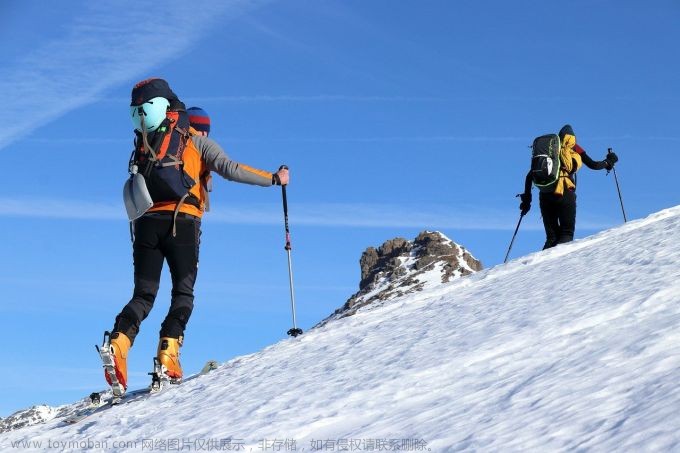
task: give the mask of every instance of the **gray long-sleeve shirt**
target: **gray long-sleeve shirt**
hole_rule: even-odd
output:
[[[192,140],[202,159],[210,171],[213,171],[228,180],[267,187],[272,185],[272,173],[254,168],[244,164],[231,160],[220,146],[216,142],[209,138],[202,136],[193,136]]]

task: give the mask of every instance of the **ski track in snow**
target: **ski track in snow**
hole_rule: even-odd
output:
[[[110,451],[114,440],[137,441],[140,451],[142,439],[242,439],[248,449],[262,452],[262,440],[296,439],[298,451],[313,451],[310,441],[352,439],[424,439],[431,451],[556,451],[573,450],[614,451],[680,451],[680,348],[680,206],[579,241],[525,257],[447,284],[441,284],[362,311],[267,348],[259,353],[231,360],[212,373],[130,406],[117,407],[72,426],[61,426],[60,419],[0,435],[0,448],[9,449],[14,441],[107,441]]]

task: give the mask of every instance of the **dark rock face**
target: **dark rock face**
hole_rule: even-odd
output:
[[[442,276],[442,282],[447,282],[459,274],[465,276],[483,269],[482,263],[476,259],[465,249],[447,238],[440,233],[436,232],[422,232],[414,241],[416,247],[420,249],[420,258],[415,265],[417,270],[422,269],[434,262],[439,261],[446,263],[443,269]]]
[[[376,302],[390,299],[421,290],[427,286],[432,286],[439,283],[445,283],[481,270],[483,265],[461,246],[453,242],[440,232],[421,232],[412,242],[402,238],[390,239],[377,248],[369,247],[364,251],[360,259],[361,276],[359,291],[348,300],[345,305],[320,324],[321,326],[330,320],[352,315],[359,309]]]
[[[361,275],[360,290],[364,290],[371,285],[376,283],[377,279],[386,271],[396,273],[398,277],[400,273],[401,256],[405,256],[409,254],[413,247],[411,243],[402,237],[386,241],[378,250],[372,247],[367,248],[363,253],[360,259]]]

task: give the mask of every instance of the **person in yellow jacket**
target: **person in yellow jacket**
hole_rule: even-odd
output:
[[[560,175],[556,183],[547,190],[542,189],[539,195],[540,207],[546,235],[546,239],[543,249],[551,248],[559,244],[572,241],[575,233],[576,215],[576,173],[583,164],[594,170],[606,169],[611,170],[618,159],[615,153],[609,153],[603,161],[594,161],[587,154],[576,142],[576,137],[572,127],[567,124],[558,133],[561,143],[560,156],[561,166]],[[530,211],[532,199],[531,191],[532,183],[532,175],[530,170],[525,180],[525,190],[521,197],[520,209],[523,216]]]
[[[110,385],[123,391],[127,388],[127,356],[143,321],[152,309],[158,291],[163,263],[167,261],[171,274],[172,286],[170,309],[161,326],[157,356],[168,378],[179,381],[182,377],[182,370],[179,360],[179,349],[182,344],[185,330],[194,306],[194,286],[197,275],[201,229],[201,219],[206,208],[207,195],[205,182],[212,171],[231,181],[266,187],[289,184],[288,169],[271,172],[257,169],[230,159],[216,142],[190,127],[189,117],[183,104],[163,79],[154,78],[141,81],[132,90],[131,113],[137,136],[134,163],[142,168],[150,168],[146,179],[154,204],[145,214],[133,221],[134,292],[131,299],[117,316],[110,337],[110,347],[115,363],[115,376],[104,373]],[[185,191],[181,197],[173,195],[173,186]]]

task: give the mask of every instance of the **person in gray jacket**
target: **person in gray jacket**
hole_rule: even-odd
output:
[[[117,316],[112,330],[102,349],[112,354],[116,370],[105,370],[105,377],[116,393],[123,393],[127,387],[127,356],[142,323],[152,309],[158,291],[163,262],[167,261],[172,279],[171,301],[169,311],[160,329],[157,357],[167,378],[179,381],[182,377],[182,370],[179,360],[179,349],[182,344],[185,330],[194,306],[194,286],[197,274],[202,215],[206,209],[207,193],[206,183],[212,171],[231,181],[267,187],[274,185],[286,185],[289,181],[289,171],[283,168],[275,172],[260,170],[232,160],[216,142],[206,136],[192,134],[189,125],[189,117],[183,104],[172,91],[166,81],[161,79],[148,79],[137,84],[132,91],[131,114],[136,131],[134,164],[144,176],[153,204],[145,214],[133,221],[134,292],[131,299]],[[171,189],[179,188],[176,195]]]

